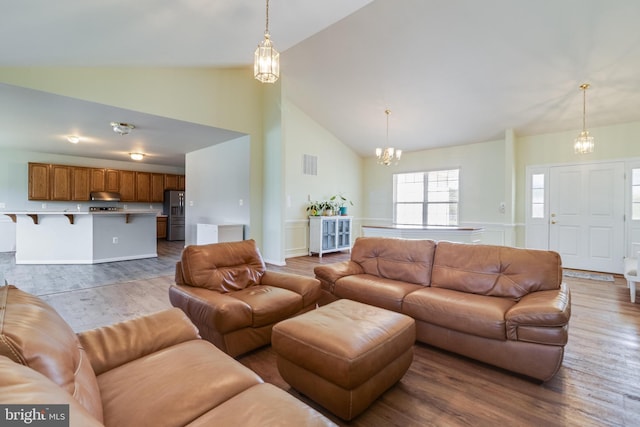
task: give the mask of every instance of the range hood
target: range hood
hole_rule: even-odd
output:
[[[93,201],[112,201],[119,202],[120,200],[120,194],[116,192],[91,192],[90,195],[90,199]]]

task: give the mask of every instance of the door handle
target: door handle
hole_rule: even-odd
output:
[[[551,223],[552,224],[556,224],[556,221],[552,220]]]

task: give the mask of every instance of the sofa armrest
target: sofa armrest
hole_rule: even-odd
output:
[[[320,296],[321,292],[320,281],[314,278],[295,274],[272,271],[267,270],[261,278],[261,284],[264,285],[286,289],[296,293],[303,297],[303,306],[306,307],[316,302]]]
[[[316,266],[314,269],[315,276],[320,280],[324,288],[332,293],[336,281],[343,277],[359,274],[364,274],[364,271],[360,264],[350,260],[346,260],[341,262],[330,264]]]
[[[540,341],[547,344],[566,344],[566,332],[571,313],[571,302],[570,291],[566,283],[562,283],[559,289],[533,292],[522,297],[505,315],[508,339],[515,340]]]
[[[183,285],[172,285],[169,289],[169,299],[172,305],[181,309],[195,323],[198,328],[205,326],[209,328],[213,328],[221,333],[225,333],[246,327],[251,326],[253,313],[250,306],[245,302],[226,294],[208,289]]]
[[[83,332],[77,334],[81,344],[85,350],[96,375],[100,374],[127,363],[160,350],[189,340],[200,339],[197,329],[194,325],[180,309],[172,308],[160,312]]]

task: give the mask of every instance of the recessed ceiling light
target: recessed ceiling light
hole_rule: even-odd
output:
[[[68,142],[75,144],[79,143],[80,141],[80,137],[76,135],[68,135],[67,138]]]
[[[131,159],[134,160],[139,161],[143,159],[145,155],[142,153],[129,153]]]

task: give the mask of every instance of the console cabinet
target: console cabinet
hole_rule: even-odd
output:
[[[311,216],[309,219],[309,255],[316,253],[321,257],[325,253],[347,250],[351,250],[351,240],[352,220],[352,216]]]

